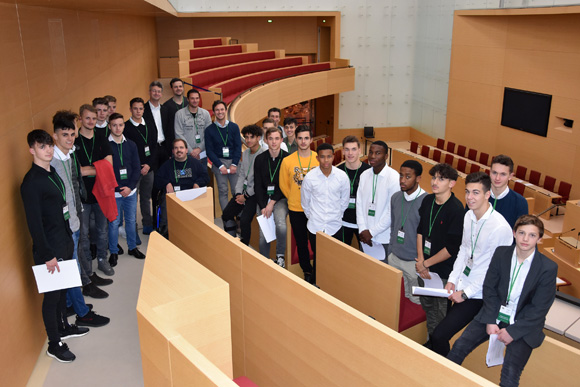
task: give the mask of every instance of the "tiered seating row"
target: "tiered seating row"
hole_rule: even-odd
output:
[[[259,61],[281,57],[283,57],[283,52],[281,55],[279,50],[271,50],[269,51],[265,51],[249,52],[234,54],[195,59],[188,61],[180,61],[180,77],[186,77],[197,72],[220,67],[241,63]]]

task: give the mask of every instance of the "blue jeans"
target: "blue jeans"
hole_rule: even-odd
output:
[[[108,224],[108,232],[109,250],[111,254],[118,254],[118,247],[119,227],[121,218],[124,216],[125,222],[125,227],[127,238],[128,249],[132,250],[136,248],[136,221],[137,199],[137,192],[127,197],[117,197],[116,200],[118,214],[117,218]]]
[[[286,219],[288,212],[287,199],[283,198],[275,203],[272,215],[274,218],[276,229],[276,255],[285,255],[286,249],[287,228]],[[266,242],[264,235],[260,229],[259,249],[261,254],[269,259],[270,251],[270,243]],[[259,214],[261,215],[261,210]]]
[[[90,204],[83,204],[83,211],[81,219],[80,250],[79,258],[82,266],[87,276],[89,277],[93,274],[92,263],[92,258],[90,248],[89,234],[90,218],[91,213],[94,213],[96,234],[95,239],[97,246],[97,257],[100,261],[106,259],[107,249],[107,220],[100,208],[98,203]],[[83,282],[83,286],[88,284]]]
[[[518,386],[521,374],[531,354],[532,348],[522,339],[513,341],[507,346],[501,373],[500,386],[509,387]],[[489,336],[486,331],[486,324],[473,320],[467,327],[459,339],[457,339],[447,357],[450,360],[460,365],[468,354],[481,344],[488,340]],[[509,325],[500,322],[499,327],[503,328]]]
[[[89,311],[89,309],[86,304],[80,287],[74,288],[68,288],[66,296],[66,303],[68,308],[72,305],[76,314],[81,317],[85,316]],[[80,264],[78,260],[78,243],[80,235],[80,230],[78,230],[72,234],[74,246],[73,259],[77,261],[77,264],[81,273],[81,277],[83,277],[83,272],[81,268]],[[88,278],[85,279],[90,282]],[[86,273],[84,276],[86,277]]]

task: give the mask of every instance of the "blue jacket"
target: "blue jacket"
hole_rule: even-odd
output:
[[[133,141],[125,138],[123,142],[120,144],[110,140],[109,142],[113,160],[113,167],[118,186],[115,190],[116,192],[120,192],[120,188],[126,186],[132,190],[136,188],[141,175],[140,173],[141,167],[137,146]],[[127,169],[127,178],[122,180],[120,174],[120,169]],[[121,161],[121,153],[123,161]]]
[[[215,122],[214,122],[205,129],[204,136],[207,155],[211,162],[218,168],[222,165],[220,158],[225,159],[231,159],[233,164],[238,165],[241,157],[241,137],[239,127],[238,125],[232,122],[228,122],[227,131],[218,127]],[[223,147],[226,146],[229,148],[229,157],[223,157]],[[224,144],[224,139],[227,142]]]

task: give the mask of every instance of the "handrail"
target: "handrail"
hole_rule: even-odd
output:
[[[222,93],[220,93],[204,88],[200,86],[197,86],[187,82],[183,81],[182,81],[183,83],[188,85],[196,89],[201,90],[207,92],[213,93],[217,95],[219,95],[221,101],[222,97]]]

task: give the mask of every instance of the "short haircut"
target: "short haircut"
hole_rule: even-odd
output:
[[[271,113],[276,112],[280,114],[281,114],[281,110],[280,109],[276,107],[273,107],[269,109],[268,112],[267,116],[269,117]]]
[[[298,126],[298,124],[297,120],[293,117],[285,117],[284,120],[283,124],[284,126],[294,124],[296,126]]]
[[[454,169],[451,165],[444,163],[438,163],[429,170],[429,172],[430,176],[434,176],[438,173],[440,177],[451,180],[456,181],[457,181],[458,177],[458,173],[456,169]]]
[[[96,108],[97,105],[104,105],[108,106],[108,104],[107,100],[103,97],[97,97],[92,100],[92,106]]]
[[[263,126],[267,123],[274,124],[275,126],[275,122],[274,120],[269,118],[265,118],[262,122],[262,126]]]
[[[111,102],[115,102],[116,103],[117,101],[115,97],[111,95],[106,95],[102,98],[105,99],[107,102],[107,104]]]
[[[265,138],[267,139],[273,133],[279,133],[282,138],[282,133],[280,129],[281,128],[275,127],[270,127],[272,128],[268,128],[265,133]]]
[[[534,215],[528,214],[524,214],[517,219],[514,226],[514,231],[517,232],[518,228],[525,225],[533,225],[537,227],[539,231],[540,238],[543,237],[544,233],[544,225],[541,219]]]
[[[359,139],[355,136],[349,135],[344,138],[342,142],[343,147],[348,143],[356,143],[359,148],[360,148],[361,144]]]
[[[80,106],[79,111],[79,116],[82,116],[84,112],[85,111],[87,110],[91,112],[96,114],[97,113],[96,108],[89,104],[84,104]]]
[[[325,143],[323,143],[317,147],[316,152],[318,153],[323,150],[331,150],[334,155],[334,148],[331,144]]]
[[[75,125],[75,121],[78,117],[77,114],[69,110],[62,110],[56,112],[52,120],[54,132],[61,130],[71,129],[74,130],[76,129]]]
[[[387,144],[383,141],[381,140],[376,141],[372,142],[371,146],[376,145],[380,146],[384,148],[386,154],[388,154],[389,148]]]
[[[187,141],[185,139],[179,138],[174,140],[173,140],[172,144],[172,148],[176,146],[174,145],[178,142],[183,142],[186,148],[188,147]]]
[[[197,94],[201,99],[201,95],[199,91],[200,90],[198,90],[194,88],[193,88],[189,90],[188,89],[187,96],[188,100],[191,94]]]
[[[120,118],[120,119],[124,120],[124,119],[123,115],[117,112],[111,114],[109,118],[109,122]]]
[[[513,161],[510,156],[505,155],[501,154],[492,158],[491,166],[493,166],[493,164],[500,164],[509,167],[510,174],[511,173],[512,173],[514,169],[514,165]]]
[[[417,161],[415,160],[407,160],[402,163],[401,168],[405,167],[414,170],[415,175],[417,176],[421,176],[423,171],[422,165]]]
[[[247,134],[251,134],[255,137],[261,137],[263,134],[263,130],[257,125],[254,124],[250,125],[244,126],[241,132],[243,137]]]
[[[140,103],[144,105],[145,105],[145,103],[143,99],[139,97],[136,97],[130,100],[130,108],[132,108],[134,103]]]
[[[162,89],[163,91],[163,86],[161,82],[157,81],[152,81],[154,82],[151,82],[149,86],[149,90],[150,90],[154,87],[158,87]]]
[[[30,148],[32,148],[35,144],[46,145],[54,145],[54,141],[51,135],[45,131],[41,129],[35,129],[28,133],[27,137],[27,141]]]
[[[225,102],[221,100],[217,100],[213,102],[212,107],[212,111],[216,111],[215,110],[218,105],[223,104],[226,110],[227,110],[227,106]]]
[[[170,87],[173,87],[174,83],[179,82],[181,82],[183,85],[183,81],[179,78],[172,78],[170,82]]]
[[[490,191],[491,187],[491,180],[490,176],[485,173],[481,171],[477,171],[479,172],[470,173],[466,178],[465,183],[466,185],[470,183],[481,183],[483,187],[484,192],[486,192]]]
[[[295,133],[296,137],[299,133],[304,132],[308,132],[311,137],[312,137],[312,133],[309,126],[305,125],[300,125],[296,128]]]

